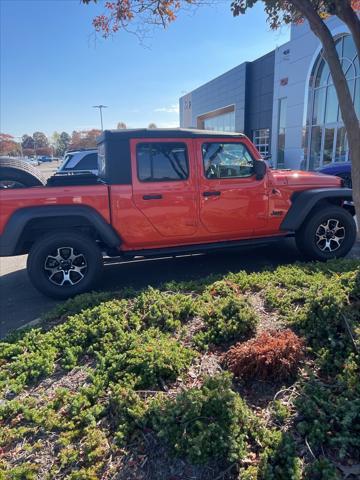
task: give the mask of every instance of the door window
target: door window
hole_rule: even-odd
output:
[[[247,148],[244,143],[206,143],[202,145],[202,152],[205,177],[209,179],[240,178],[253,176],[254,170],[254,161]]]
[[[141,143],[137,145],[136,152],[138,179],[142,182],[156,182],[177,181],[186,180],[189,175],[188,157],[185,143],[159,142]]]

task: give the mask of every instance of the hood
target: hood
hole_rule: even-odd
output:
[[[323,167],[318,169],[319,172],[327,174],[336,175],[341,173],[346,174],[346,173],[350,174],[351,172],[351,162],[338,162],[340,163],[335,163],[329,164]]]
[[[342,187],[342,180],[338,177],[332,175],[328,175],[317,172],[310,171],[286,170],[271,170],[272,175],[276,184],[279,185],[291,185],[295,186],[298,185],[311,186],[315,188],[328,187]]]

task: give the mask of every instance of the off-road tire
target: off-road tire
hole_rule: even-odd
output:
[[[27,270],[31,281],[38,290],[47,296],[59,299],[65,299],[92,289],[95,287],[101,276],[103,267],[103,260],[101,252],[95,241],[90,237],[81,233],[61,232],[53,232],[42,237],[34,243],[29,253],[27,263]],[[71,254],[68,258],[64,255],[67,251]],[[62,286],[59,283],[67,278]],[[67,263],[64,268],[64,262],[71,262]],[[74,262],[70,259],[74,257]]]
[[[354,219],[350,213],[343,208],[335,206],[327,206],[318,208],[307,217],[299,230],[295,233],[296,244],[299,251],[304,255],[306,259],[325,261],[331,259],[344,257],[351,249],[355,243],[357,231]],[[326,237],[327,227],[329,231],[329,237],[331,237],[331,231],[335,231],[335,227],[331,229],[338,222],[337,227],[336,241]],[[342,238],[340,243],[338,238]],[[330,246],[326,247],[327,243]]]
[[[0,158],[0,189],[7,188],[23,188],[37,186],[44,186],[46,183],[46,179],[36,167],[22,160],[16,159],[11,159],[7,157]],[[6,181],[8,187],[4,186]]]

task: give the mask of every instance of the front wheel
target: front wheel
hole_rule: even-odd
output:
[[[40,291],[46,295],[53,298],[62,299],[70,297],[89,290],[93,288],[99,279],[102,273],[103,261],[101,252],[94,240],[87,236],[79,233],[75,233],[56,232],[47,235],[35,242],[29,253],[27,264],[27,268],[30,279],[35,287]]]
[[[310,259],[315,260],[325,261],[330,259],[343,257],[350,251],[354,244],[356,239],[356,224],[351,214],[341,207],[335,206],[328,206],[317,210],[307,218],[305,220],[303,225],[300,230],[296,232],[296,244],[301,253]]]

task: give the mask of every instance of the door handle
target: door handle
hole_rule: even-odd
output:
[[[150,195],[144,195],[143,198],[145,200],[149,200],[162,199],[162,195],[160,194],[154,194]]]
[[[221,192],[219,191],[207,191],[203,192],[203,194],[204,197],[216,196],[220,196],[221,194]]]

